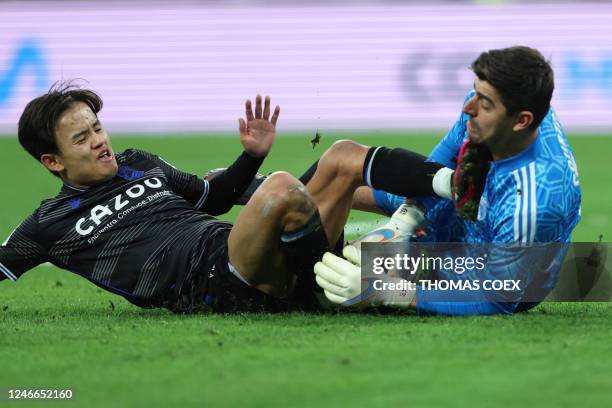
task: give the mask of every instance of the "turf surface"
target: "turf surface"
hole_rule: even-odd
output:
[[[141,310],[75,276],[48,266],[41,266],[23,276],[17,283],[0,282],[0,388],[17,388],[71,388],[74,392],[74,401],[53,406],[305,406],[399,406],[612,406],[612,305],[605,303],[544,304],[531,312],[510,317],[424,318],[411,315],[302,315],[176,316],[164,311]],[[14,138],[0,138],[0,166],[4,188],[0,208],[0,237],[4,237],[45,198],[57,194],[58,181],[20,149]],[[570,140],[578,163],[583,194],[583,218],[574,235],[574,241],[594,241],[603,233],[605,242],[612,237],[612,203],[607,170],[612,137],[575,137]],[[209,168],[227,165],[241,152],[237,139],[208,137],[180,138],[115,138],[115,150],[136,147],[155,152],[179,167],[200,174]],[[283,169],[300,175],[334,140],[327,135],[313,151],[307,134],[278,140],[262,171]],[[367,144],[401,145],[425,153],[437,143],[437,136],[411,137],[381,134],[374,137],[357,136],[353,138]],[[357,213],[351,217],[351,224],[379,218]],[[236,209],[223,218],[235,218]]]

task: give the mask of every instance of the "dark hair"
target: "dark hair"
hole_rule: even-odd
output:
[[[102,100],[95,92],[85,89],[81,89],[71,81],[63,81],[54,83],[47,93],[34,99],[27,104],[19,120],[18,127],[18,139],[23,148],[39,162],[43,154],[50,153],[59,153],[55,132],[56,125],[62,114],[76,102],[80,101],[87,104],[96,115],[102,108],[103,104]]]
[[[535,118],[529,128],[533,130],[539,126],[549,109],[554,87],[554,75],[550,64],[538,50],[524,46],[515,46],[507,48],[491,50],[484,52],[472,63],[471,68],[480,80],[487,81],[497,90],[509,115],[522,111],[530,111]]]

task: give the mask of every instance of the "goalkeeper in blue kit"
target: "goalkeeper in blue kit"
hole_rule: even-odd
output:
[[[433,187],[436,194],[428,197],[405,197],[401,185],[420,182],[393,167],[398,166],[393,160],[381,161],[378,154],[389,155],[386,151],[378,149],[365,158],[363,179],[369,187],[359,187],[354,196],[353,208],[392,215],[389,225],[394,234],[422,242],[463,242],[469,244],[492,244],[485,275],[519,277],[523,280],[521,290],[495,297],[483,291],[469,301],[440,300],[435,290],[425,290],[418,285],[408,295],[412,307],[425,314],[466,315],[509,314],[532,308],[554,287],[565,252],[563,244],[570,241],[572,231],[580,220],[581,193],[576,163],[567,139],[550,104],[554,87],[553,71],[550,65],[537,50],[520,46],[483,52],[470,66],[476,76],[473,90],[468,93],[458,120],[429,156],[428,161],[447,166],[434,174]],[[343,250],[344,258],[328,253],[315,266],[316,279],[331,302],[344,305],[373,303],[375,299],[362,296],[359,250],[356,245],[349,245]],[[558,242],[557,250],[535,260],[533,256],[513,257],[508,248]],[[438,271],[437,279],[451,278],[452,272]],[[527,295],[535,291],[543,295],[534,300]],[[414,237],[417,228],[422,229],[419,237]],[[381,235],[380,229],[369,235]]]

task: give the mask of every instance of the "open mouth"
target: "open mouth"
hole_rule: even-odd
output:
[[[112,161],[113,156],[109,149],[105,149],[99,154],[98,159],[104,162],[107,162]]]

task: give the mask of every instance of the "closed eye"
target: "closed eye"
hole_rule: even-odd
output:
[[[492,107],[492,105],[488,98],[484,97],[479,95],[478,98],[479,104],[480,102],[480,107],[484,109],[485,110],[490,110]]]

